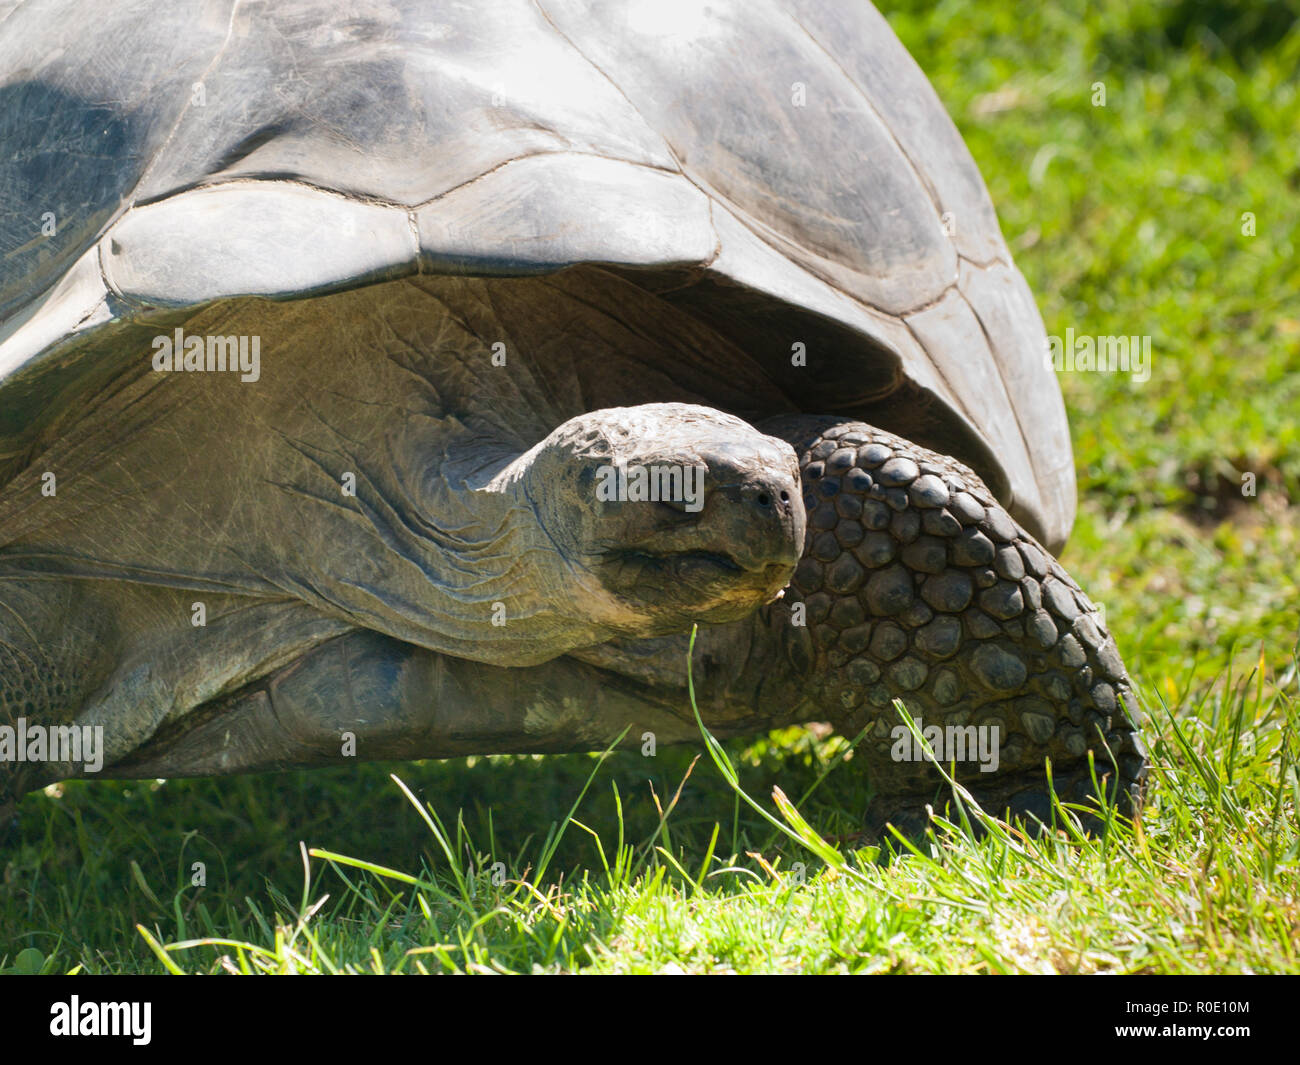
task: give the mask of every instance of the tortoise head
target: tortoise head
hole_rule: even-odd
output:
[[[566,421],[502,474],[517,479],[537,519],[570,567],[593,574],[602,588],[634,619],[630,626],[641,635],[680,630],[694,621],[723,622],[741,618],[772,599],[788,584],[801,555],[806,532],[796,454],[787,442],[764,435],[738,418],[688,403],[662,403],[594,411]]]

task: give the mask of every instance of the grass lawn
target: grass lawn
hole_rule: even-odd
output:
[[[1107,616],[1148,706],[1154,781],[1143,822],[1088,841],[1066,831],[1032,842],[994,826],[981,840],[941,824],[927,847],[898,858],[838,843],[853,833],[867,794],[841,739],[794,729],[722,748],[546,758],[485,758],[207,781],[67,784],[24,799],[19,829],[0,848],[0,970],[69,972],[251,971],[924,972],[1300,972],[1300,677],[1300,563],[1300,5],[1290,2],[942,2],[881,5],[960,126],[990,188],[1009,242],[1039,301],[1050,334],[1151,335],[1151,376],[1062,374],[1080,481],[1080,518],[1062,560]]]

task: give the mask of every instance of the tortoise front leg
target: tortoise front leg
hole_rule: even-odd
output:
[[[893,704],[899,698],[929,735],[944,761],[956,755],[956,776],[991,813],[1050,820],[1044,761],[1050,757],[1057,794],[1064,800],[1082,802],[1095,791],[1086,761],[1091,751],[1110,799],[1131,816],[1140,804],[1146,769],[1129,678],[1100,613],[1060,564],[1001,507],[976,475],[960,463],[864,423],[795,417],[766,428],[793,443],[800,458],[808,526],[804,556],[774,618],[775,625],[806,625],[809,693],[826,717],[848,735],[869,729],[859,749],[877,794],[866,821],[876,831],[888,820],[913,829],[924,825],[926,802],[941,806],[948,790],[932,765],[920,760]]]

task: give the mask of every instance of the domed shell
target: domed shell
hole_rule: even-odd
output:
[[[873,7],[822,0],[520,0],[483,5],[407,2],[249,4],[230,0],[157,0],[115,5],[68,1],[0,6],[0,485],[29,462],[65,410],[108,380],[113,366],[89,357],[135,320],[234,298],[304,299],[424,273],[500,277],[554,273],[588,264],[636,285],[749,354],[786,408],[865,419],[969,463],[1031,533],[1055,550],[1074,518],[1075,484],[1066,418],[1035,303],[1003,240],[986,190],[966,147],[922,73]],[[623,382],[625,404],[667,399],[662,380]],[[732,391],[702,399],[737,409]]]

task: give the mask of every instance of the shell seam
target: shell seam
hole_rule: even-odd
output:
[[[667,153],[677,166],[681,176],[693,185],[711,201],[714,197],[708,189],[703,186],[689,174],[667,138],[648,121],[628,95],[612,77],[585,54],[567,34],[562,31],[542,5],[541,0],[532,0],[542,18],[547,22],[558,37],[562,40],[584,61],[606,81],[640,119],[645,127],[658,136]],[[721,242],[720,234],[713,226],[715,235],[715,246],[720,254]],[[710,206],[710,224],[712,227],[712,210]],[[715,252],[714,259],[718,258]]]
[[[19,0],[0,20],[0,25],[7,21],[13,14],[26,5],[24,0]]]
[[[973,417],[960,393],[953,386],[942,366],[931,358],[930,363],[946,390],[948,401],[955,403],[963,417],[972,425],[978,425],[978,421]],[[928,355],[928,349],[908,319],[902,318],[903,324],[920,348]]]
[[[607,81],[640,117],[640,111],[614,79],[582,52],[568,35],[561,30],[542,5],[541,0],[532,0],[540,13],[558,36]],[[843,296],[887,316],[896,317],[916,312],[912,309],[899,312],[890,311],[846,290],[820,272],[803,263],[798,263],[799,267]],[[738,222],[754,236],[779,254],[785,255],[784,251],[770,240],[753,224],[756,220],[750,218],[740,205],[727,201],[727,209]],[[677,164],[683,177],[696,187],[712,201],[726,199],[717,195],[688,172],[668,141],[659,133],[667,151]],[[870,101],[856,84],[817,40],[786,11],[787,16],[791,18],[818,48],[823,51],[860,96],[870,105]],[[894,134],[877,114],[878,119],[912,170],[916,172],[915,164],[894,138]],[[917,171],[918,179],[926,190],[933,207],[937,206],[931,192]],[[956,281],[955,276],[953,281],[929,303],[937,302]],[[812,254],[809,249],[794,244],[807,254]],[[653,128],[642,115],[642,120],[649,128]],[[718,233],[719,255],[721,248],[721,237]],[[712,223],[712,207],[710,207],[710,219]]]
[[[994,348],[994,343],[982,318],[959,284],[956,290],[978,324],[998,373],[998,378],[1015,421],[1025,454],[1029,461],[1030,472],[1037,478],[1033,454],[1014,399],[1011,394],[1001,363]],[[1012,497],[1008,504],[1008,510],[1011,504],[1016,502],[1014,485],[1009,483],[1010,493]]]
[[[157,148],[150,163],[145,168],[129,192],[121,201],[122,206],[134,204],[136,191],[142,186],[156,167],[191,109],[190,97],[180,111],[167,135]],[[200,73],[196,83],[202,83],[212,71],[229,47],[233,35],[236,16],[241,0],[232,0],[229,18],[225,37],[212,58]],[[117,222],[119,215],[110,225]]]
[[[822,43],[799,19],[794,13],[786,10],[787,15],[836,68],[877,119],[908,164],[927,194],[941,221],[945,210],[937,190],[897,136],[885,118],[875,106],[870,97],[829,50]],[[959,259],[975,262],[964,255],[954,245],[954,251]],[[1001,245],[1005,247],[1005,239],[998,228],[996,235]],[[1003,262],[1000,256],[995,256],[990,262]],[[989,263],[977,263],[985,267]]]
[[[795,14],[783,8],[787,17],[799,28],[813,45],[823,54],[851,87],[856,95],[865,103],[868,110],[877,120],[906,162],[921,186],[925,191],[937,215],[941,217],[944,211],[937,192],[864,90],[836,58],[808,28],[804,26]]]

